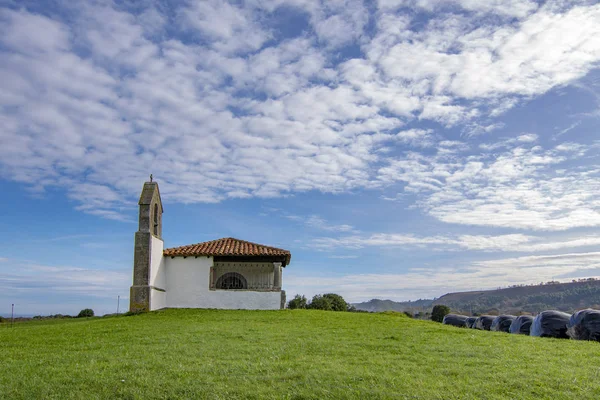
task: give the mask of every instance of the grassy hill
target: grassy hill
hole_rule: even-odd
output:
[[[487,313],[491,310],[496,310],[502,313],[508,313],[515,314],[521,312],[537,313],[550,309],[556,309],[567,312],[572,312],[579,309],[591,307],[600,309],[600,280],[584,280],[570,283],[554,283],[541,285],[519,286],[495,290],[448,293],[434,301],[433,304],[444,304],[459,312]]]
[[[450,399],[455,398],[569,399],[599,398],[600,343],[536,338],[455,328],[428,321],[418,321],[396,314],[338,313],[306,310],[262,311],[166,310],[137,316],[58,321],[34,321],[17,325],[12,329],[0,324],[0,399],[150,399],[183,398],[228,399],[236,398],[311,399],[338,398]]]

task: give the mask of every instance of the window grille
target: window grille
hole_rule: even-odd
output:
[[[267,262],[253,263],[255,262],[214,262],[211,280],[211,289],[222,289],[217,283],[219,277],[229,273],[236,273],[243,277],[245,284],[243,289],[250,290],[274,290],[274,272],[273,263]]]
[[[229,272],[219,277],[216,284],[216,289],[247,289],[247,282],[245,278],[241,274],[233,272]]]

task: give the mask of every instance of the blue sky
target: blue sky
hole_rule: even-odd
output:
[[[593,1],[451,0],[311,1],[307,0],[201,1],[0,1],[0,314],[8,314],[13,302],[20,314],[74,313],[89,306],[101,314],[115,311],[118,295],[126,308],[130,283],[139,191],[151,172],[160,184],[165,209],[163,234],[167,248],[230,236],[289,249],[293,257],[283,276],[287,295],[335,292],[354,302],[377,298],[404,300],[440,296],[446,292],[600,276],[600,6]]]

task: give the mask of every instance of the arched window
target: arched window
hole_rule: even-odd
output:
[[[247,282],[245,278],[241,274],[233,272],[228,272],[230,273],[226,273],[219,277],[216,283],[216,289],[247,289]]]
[[[154,206],[154,213],[153,217],[154,227],[154,235],[157,236],[158,236],[158,204],[155,203]]]

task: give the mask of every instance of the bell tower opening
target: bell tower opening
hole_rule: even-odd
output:
[[[156,202],[154,205],[153,219],[154,227],[153,225],[154,234],[155,236],[159,236],[158,227],[159,227],[158,216],[158,205]]]

